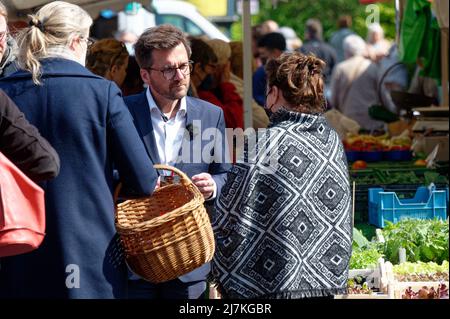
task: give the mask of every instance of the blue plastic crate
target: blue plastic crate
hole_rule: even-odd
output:
[[[386,192],[381,188],[369,188],[369,223],[381,228],[385,227],[385,220],[395,223],[405,218],[426,219],[434,219],[432,218],[446,219],[448,200],[448,190],[436,190],[435,187],[426,187],[422,186],[418,188],[414,197],[406,199],[399,199],[395,192]]]

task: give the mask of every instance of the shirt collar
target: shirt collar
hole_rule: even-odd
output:
[[[147,88],[146,95],[149,105],[151,113],[156,111],[160,113],[161,113],[153,97],[149,88]],[[178,114],[183,117],[185,117],[187,110],[187,106],[186,97],[182,97],[180,101],[180,107],[177,113],[177,117],[178,115]]]

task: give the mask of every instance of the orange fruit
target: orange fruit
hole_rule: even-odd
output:
[[[367,168],[367,164],[366,162],[361,160],[359,160],[355,161],[352,165],[352,169],[356,170],[360,169],[364,169]]]
[[[427,164],[427,162],[425,160],[421,159],[417,160],[414,162],[415,167],[416,166],[426,166]]]

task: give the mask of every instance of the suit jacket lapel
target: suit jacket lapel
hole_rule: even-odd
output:
[[[154,135],[153,128],[149,106],[148,101],[146,95],[146,90],[141,94],[140,98],[134,106],[136,116],[135,117],[136,125],[141,135],[146,148],[148,153],[152,160],[154,164],[160,164],[160,159]]]
[[[193,157],[193,153],[192,155],[193,149],[193,123],[196,119],[197,121],[201,119],[200,115],[196,106],[192,103],[191,102],[189,97],[186,97],[186,121],[185,126],[186,128],[189,132],[189,155],[191,163],[192,163]],[[183,168],[186,163],[181,162],[176,163],[175,167],[183,171]],[[182,158],[182,148],[181,146],[178,154],[179,158]]]

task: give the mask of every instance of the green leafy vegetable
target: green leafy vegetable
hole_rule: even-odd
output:
[[[353,228],[353,247],[357,248],[355,247],[363,248],[369,245],[370,242],[368,240],[362,233],[362,232],[355,228]]]
[[[382,232],[386,242],[382,245],[381,250],[384,254],[387,260],[395,264],[399,263],[398,249],[402,247],[406,249],[406,253],[407,261],[415,262],[419,261],[426,262],[434,262],[440,264],[445,260],[449,260],[449,224],[448,220],[444,221],[440,220],[430,220],[406,219],[395,224],[388,222]]]
[[[375,268],[379,259],[383,256],[377,249],[373,244],[370,248],[353,248],[352,255],[350,261],[350,269],[364,269]]]

